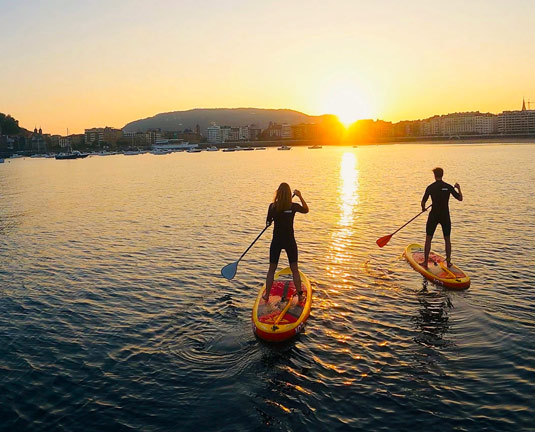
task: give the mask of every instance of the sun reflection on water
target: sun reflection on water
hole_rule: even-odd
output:
[[[342,155],[340,166],[340,183],[338,189],[339,195],[338,199],[340,212],[336,228],[333,232],[330,248],[329,260],[331,264],[327,269],[328,273],[340,280],[349,277],[348,271],[338,266],[351,261],[351,240],[354,233],[355,213],[359,200],[358,187],[359,189],[359,172],[357,168],[357,159],[355,154],[351,152],[347,152]]]

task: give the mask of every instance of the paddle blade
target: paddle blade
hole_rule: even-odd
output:
[[[392,234],[386,236],[384,236],[380,238],[376,241],[377,245],[382,248],[383,247],[388,243],[392,236]]]
[[[233,279],[237,271],[238,262],[234,262],[232,263],[227,265],[221,269],[221,275],[227,279],[229,280]]]

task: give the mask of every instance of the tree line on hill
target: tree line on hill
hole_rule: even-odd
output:
[[[0,135],[15,135],[21,132],[21,128],[19,126],[18,121],[8,114],[0,113]]]

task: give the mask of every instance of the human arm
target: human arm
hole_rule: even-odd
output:
[[[295,195],[300,199],[301,203],[301,208],[297,210],[302,213],[307,213],[309,212],[309,208],[302,195],[300,191],[296,189],[295,191],[294,189],[294,195]]]
[[[462,201],[463,201],[463,196],[462,194],[460,185],[457,183],[455,183],[454,188],[452,192],[452,194],[457,200]],[[455,187],[458,190],[456,191],[455,192]]]
[[[266,226],[270,226],[273,221],[273,206],[272,202],[269,206],[268,211],[266,218]]]
[[[426,190],[422,198],[421,204],[422,212],[425,212],[426,210],[426,203],[430,195],[429,190],[429,188],[426,188]]]

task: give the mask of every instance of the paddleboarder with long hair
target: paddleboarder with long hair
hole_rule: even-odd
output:
[[[437,167],[432,170],[435,177],[435,182],[429,185],[426,189],[421,202],[422,212],[426,211],[426,203],[430,195],[432,200],[432,207],[427,220],[426,229],[426,238],[424,252],[424,260],[421,265],[425,268],[428,268],[428,261],[431,248],[431,244],[434,233],[438,224],[441,225],[445,242],[446,256],[447,266],[451,267],[451,242],[450,238],[451,230],[451,222],[449,210],[449,198],[452,194],[457,200],[462,201],[463,197],[460,186],[457,182],[453,187],[442,180],[444,172],[442,168]]]
[[[292,194],[290,186],[286,183],[281,183],[277,190],[273,201],[269,206],[266,221],[266,225],[270,225],[274,221],[273,237],[270,248],[270,261],[269,268],[266,279],[266,291],[262,297],[266,302],[269,298],[269,293],[273,284],[274,276],[282,249],[286,251],[295,287],[299,297],[299,303],[303,300],[303,295],[300,277],[298,267],[298,249],[294,234],[293,222],[296,213],[309,213],[309,208],[302,195],[299,190],[294,190],[293,194],[300,199],[301,204],[292,202]]]

